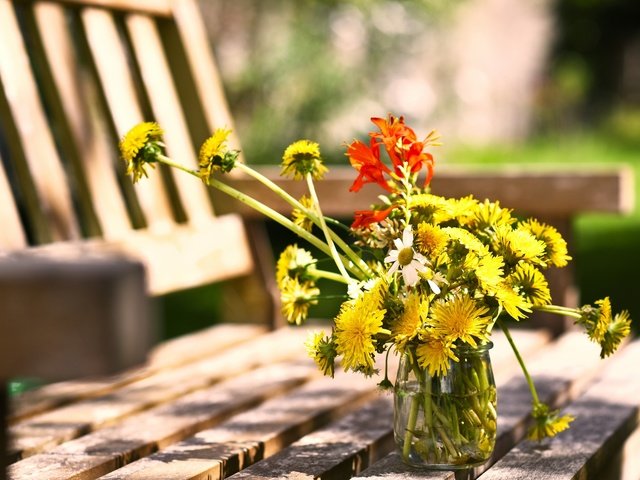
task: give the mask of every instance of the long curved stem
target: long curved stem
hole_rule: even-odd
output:
[[[510,333],[508,329],[500,319],[496,320],[503,331],[513,351],[522,370],[528,384],[532,397],[534,405],[540,404],[540,402],[535,386],[531,377],[517,348]]]

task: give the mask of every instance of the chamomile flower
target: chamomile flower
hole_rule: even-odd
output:
[[[394,241],[395,249],[390,250],[387,256],[384,260],[385,263],[393,263],[388,272],[389,277],[399,269],[402,274],[405,284],[411,287],[418,283],[420,273],[425,271],[427,259],[421,254],[414,250],[413,245],[413,234],[411,226],[407,225],[403,232],[402,239],[396,238]]]

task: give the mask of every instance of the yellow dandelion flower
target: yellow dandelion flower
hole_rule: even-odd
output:
[[[441,299],[432,304],[430,312],[430,323],[433,331],[436,336],[452,341],[460,340],[473,346],[477,346],[476,338],[482,341],[488,341],[488,328],[491,321],[491,317],[486,315],[490,310],[486,307],[478,305],[475,300],[465,295],[457,295],[447,301]]]
[[[596,342],[602,341],[612,319],[612,309],[610,299],[609,297],[605,297],[604,299],[598,300],[594,303],[598,306],[598,314],[593,323],[593,327],[589,332],[590,338]]]
[[[510,215],[513,210],[500,207],[499,201],[491,202],[487,199],[482,203],[477,203],[473,212],[473,219],[470,223],[481,231],[487,228],[495,228],[501,226],[509,226],[517,220]]]
[[[319,302],[317,298],[320,293],[319,289],[308,283],[304,282],[299,282],[297,278],[286,277],[282,283],[281,288],[281,294],[282,312],[289,323],[294,323],[300,326],[308,316],[308,311],[311,305],[315,305]]]
[[[451,342],[441,338],[435,338],[431,337],[420,343],[416,349],[417,360],[420,367],[427,369],[429,376],[446,376],[448,372],[451,360],[456,361],[460,360],[454,354],[453,346]]]
[[[569,428],[569,424],[574,420],[574,416],[568,415],[559,416],[559,411],[549,411],[549,407],[545,404],[539,403],[533,407],[532,417],[534,423],[530,428],[528,434],[528,439],[536,441],[540,441],[546,438],[550,438]]]
[[[374,356],[376,349],[376,335],[390,332],[383,328],[383,321],[386,310],[380,308],[381,293],[379,288],[375,287],[371,291],[365,292],[353,301],[343,303],[340,311],[335,320],[334,336],[337,354],[343,357],[343,366],[345,370],[361,371],[366,374],[374,374]]]
[[[313,221],[309,217],[303,210],[296,208],[292,209],[292,221],[297,225],[305,230],[309,232],[312,230],[313,225]],[[313,211],[314,207],[314,203],[311,197],[305,195],[300,198],[299,202],[307,209]]]
[[[471,195],[457,199],[447,199],[450,207],[449,209],[452,218],[455,218],[460,225],[465,226],[470,225],[474,219],[474,212],[478,207],[479,202]]]
[[[220,128],[215,130],[213,134],[203,142],[199,151],[199,176],[206,184],[214,172],[221,172],[226,173],[230,171],[234,168],[239,152],[235,150],[229,150],[227,143],[231,130],[224,128]]]
[[[624,338],[628,336],[631,330],[631,319],[628,311],[624,310],[615,316],[609,325],[600,342],[601,348],[600,358],[604,358],[615,352]]]
[[[407,206],[410,210],[418,212],[421,218],[425,219],[429,219],[438,224],[445,222],[454,218],[453,215],[452,207],[446,198],[431,194],[425,193],[412,195],[407,200]]]
[[[124,135],[119,144],[120,153],[123,159],[126,163],[126,171],[127,175],[132,175],[134,183],[147,175],[145,168],[147,165],[154,168],[157,161],[157,156],[162,154],[161,146],[163,146],[162,139],[163,131],[157,123],[153,122],[144,122],[134,126]]]
[[[427,300],[422,298],[418,293],[412,293],[407,298],[404,304],[404,309],[401,315],[392,323],[390,328],[397,350],[403,353],[407,343],[417,336],[419,329],[426,320],[429,308],[429,304]]]
[[[479,286],[484,292],[494,292],[500,284],[504,281],[503,274],[504,260],[500,257],[489,254],[480,258],[477,265],[474,270],[475,275],[478,280]]]
[[[293,176],[294,179],[299,180],[305,178],[306,174],[311,174],[312,178],[317,179],[321,179],[328,170],[324,165],[321,158],[319,144],[308,140],[299,140],[288,146],[285,151],[282,160],[282,168],[281,175],[288,176]]]
[[[522,296],[530,303],[534,306],[543,306],[551,303],[551,295],[548,283],[543,273],[539,271],[536,267],[528,263],[517,263],[515,270],[511,273],[507,279],[507,283],[513,287]]]
[[[532,304],[514,290],[513,287],[505,282],[500,285],[495,292],[495,296],[501,306],[513,319],[518,320],[525,318],[527,315],[523,312],[531,313]]]
[[[298,247],[295,243],[286,247],[279,257],[276,266],[276,280],[280,288],[287,277],[305,277],[305,274],[314,266],[316,262],[311,253]]]
[[[480,256],[488,255],[489,251],[488,247],[481,242],[474,234],[467,230],[456,227],[445,227],[441,229],[451,238],[458,242],[468,250],[476,253]]]
[[[534,219],[530,219],[520,224],[518,228],[529,232],[537,239],[543,242],[546,248],[545,258],[551,266],[561,267],[566,266],[571,258],[568,254],[567,244],[559,232],[552,226],[539,222]]]
[[[440,227],[423,222],[418,225],[415,240],[418,251],[430,258],[436,258],[446,249],[448,241],[448,236]]]
[[[335,367],[336,347],[331,337],[325,336],[324,332],[310,332],[307,340],[305,344],[308,354],[314,361],[324,375],[334,377]]]
[[[523,260],[534,263],[543,264],[542,257],[544,256],[546,248],[545,244],[527,231],[523,230],[513,230],[509,225],[500,225],[495,230],[495,250],[504,257],[506,262],[510,264],[516,264],[518,261]]]

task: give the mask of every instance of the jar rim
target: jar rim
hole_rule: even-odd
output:
[[[486,343],[479,344],[475,347],[467,343],[461,344],[456,346],[455,350],[460,352],[469,353],[482,353],[487,351],[494,347],[494,343],[490,341],[484,342]]]

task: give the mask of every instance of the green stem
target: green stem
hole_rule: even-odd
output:
[[[312,210],[307,208],[301,203],[278,185],[267,177],[245,164],[237,161],[235,166],[248,175],[260,182],[293,207],[302,211],[311,219],[314,224],[322,228],[322,224],[326,225],[325,220],[321,213],[318,215]],[[357,266],[370,278],[372,273],[367,264],[334,232],[327,227],[323,232],[328,232],[331,238],[343,251],[352,262]],[[316,205],[320,205],[316,197],[315,201]]]
[[[319,227],[322,231],[332,256],[342,276],[349,282],[351,278],[348,274],[342,261],[337,251],[324,219],[311,174],[307,172],[306,179],[310,194],[318,213],[317,217],[320,223]]]
[[[174,161],[170,158],[165,156],[166,155],[159,154],[157,157],[160,162],[172,167],[176,168],[192,175],[196,177],[200,178],[199,171],[197,170],[193,170],[181,164]]]
[[[345,284],[347,284],[350,282],[343,276],[329,271],[313,269],[311,274],[317,278],[322,278],[326,279]]]
[[[497,321],[504,333],[513,351],[522,370],[528,384],[532,397],[534,405],[540,404],[539,398],[532,379],[529,373],[508,329],[504,323],[499,319]]]
[[[412,443],[412,439],[417,421],[418,414],[419,408],[419,395],[412,395],[411,405],[407,425],[405,432],[402,455],[405,460],[408,461],[411,450]]]
[[[532,307],[536,310],[565,316],[568,316],[579,319],[582,317],[581,313],[576,309],[567,307],[552,305],[546,305],[542,306],[536,306]]]

